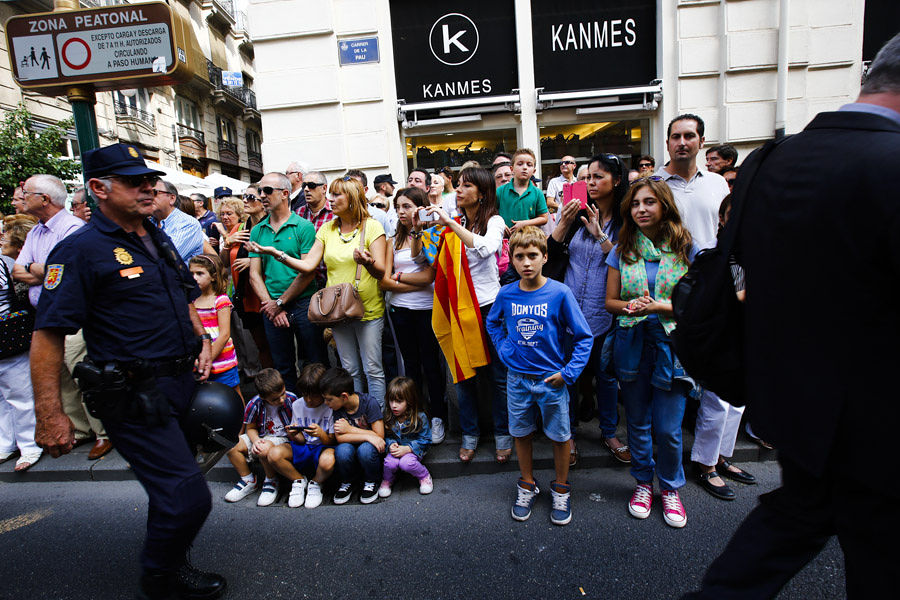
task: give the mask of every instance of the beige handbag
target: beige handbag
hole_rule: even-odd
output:
[[[356,276],[354,283],[343,283],[325,288],[318,291],[311,297],[308,312],[308,318],[310,322],[322,325],[336,325],[349,321],[362,319],[365,311],[364,305],[358,292],[358,288],[363,268],[361,264],[357,264]],[[364,222],[360,234],[360,242],[359,248],[362,252],[365,247],[365,235],[366,223]]]

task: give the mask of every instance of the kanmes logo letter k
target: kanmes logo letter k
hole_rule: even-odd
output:
[[[465,29],[459,31],[451,37],[450,37],[448,24],[442,24],[443,42],[443,46],[444,54],[449,54],[451,44],[455,45],[461,52],[468,52],[468,48],[459,41],[459,38],[466,33]]]

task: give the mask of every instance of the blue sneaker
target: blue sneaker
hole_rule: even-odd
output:
[[[537,483],[528,483],[519,478],[516,486],[517,496],[516,500],[511,510],[512,518],[518,521],[525,521],[531,516],[532,508],[539,491]]]
[[[552,507],[550,515],[551,522],[556,525],[566,525],[572,520],[572,514],[570,496],[571,485],[567,484],[560,484],[554,481],[550,486],[552,501]]]

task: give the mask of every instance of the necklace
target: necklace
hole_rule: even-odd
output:
[[[359,230],[355,228],[351,234],[345,234],[339,231],[339,236],[342,242],[347,243],[351,242],[356,236]]]

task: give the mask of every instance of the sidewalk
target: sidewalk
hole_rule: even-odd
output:
[[[0,483],[21,482],[120,481],[135,479],[133,474],[122,457],[114,450],[98,461],[87,461],[87,455],[92,444],[84,444],[65,456],[54,459],[45,454],[39,462],[25,473],[14,473],[15,459],[0,465]],[[494,448],[492,439],[483,439],[471,464],[463,464],[458,460],[459,438],[449,435],[442,444],[431,448],[424,462],[435,478],[449,478],[472,474],[486,474],[506,471],[513,472],[518,470],[515,453],[507,465],[499,465],[494,460]],[[596,420],[579,425],[576,438],[580,457],[574,470],[590,468],[628,468],[615,460],[602,444]],[[738,464],[775,460],[776,452],[763,449],[751,441],[742,430],[736,444],[733,461]],[[534,442],[534,457],[535,469],[553,469],[552,444],[542,435],[537,435]],[[207,474],[208,481],[233,482],[235,471],[224,456]],[[684,452],[685,468],[689,469],[691,447],[693,443],[693,431],[684,428]],[[626,440],[625,428],[620,426],[618,433],[619,439]]]

